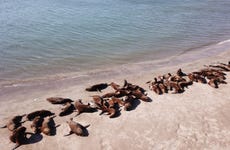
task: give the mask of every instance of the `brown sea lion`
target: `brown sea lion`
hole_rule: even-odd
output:
[[[85,90],[90,92],[93,91],[97,91],[101,92],[101,90],[105,89],[109,86],[108,85],[107,83],[99,83],[101,84],[96,84],[85,89]]]
[[[132,95],[129,95],[125,97],[124,104],[124,110],[127,111],[131,110],[133,108],[134,98]]]
[[[116,108],[105,106],[107,105],[103,105],[100,109],[103,111],[99,114],[101,115],[106,112],[107,112],[107,116],[108,114],[110,118],[113,118],[117,116],[117,112],[118,113]]]
[[[68,124],[70,128],[70,130],[69,134],[63,136],[68,136],[74,133],[75,134],[79,136],[88,136],[88,133],[87,128],[91,125],[84,126],[79,123],[78,123],[74,121],[73,122],[73,118],[70,118],[70,121],[67,121]]]
[[[115,98],[118,94],[114,92],[111,92],[107,93],[103,95],[102,94],[102,98],[109,98],[115,96]]]
[[[47,116],[49,117],[45,117],[43,122],[42,123],[41,132],[45,134],[45,135],[49,135],[50,136],[55,134],[55,132],[56,128],[55,123],[53,119],[53,118],[57,116]]]
[[[123,100],[116,97],[112,97],[108,102],[110,103],[108,104],[112,104],[109,106],[114,106],[114,104],[119,104],[119,106],[123,106],[124,105],[124,101]]]
[[[59,116],[65,116],[70,114],[74,112],[75,108],[73,104],[69,102],[67,102],[64,108],[60,109],[62,110],[59,114]]]
[[[6,128],[7,126],[8,130],[12,131],[16,129],[21,126],[22,122],[21,122],[23,117],[27,115],[25,114],[23,115],[21,115],[15,116],[9,120],[5,126],[1,127],[2,128]]]
[[[115,90],[119,90],[120,87],[121,86],[113,82],[112,82],[108,85],[110,86]]]
[[[115,97],[119,98],[125,96],[129,95],[131,92],[130,90],[122,89],[118,90],[115,92]]]
[[[214,88],[218,88],[218,86],[219,88],[218,83],[216,79],[212,79],[208,82],[208,86],[209,85]]]
[[[45,119],[39,116],[38,116],[34,118],[32,123],[31,126],[31,127],[35,134],[42,132],[41,131],[42,124],[44,120]]]
[[[9,138],[11,142],[16,143],[16,144],[13,149],[13,150],[17,148],[22,145],[27,143],[26,132],[26,128],[23,126],[21,126],[19,127],[13,131]]]
[[[223,71],[230,71],[230,68],[227,67],[222,65],[209,65],[209,67],[217,68]]]
[[[148,102],[150,101],[150,98],[144,94],[138,89],[136,90],[131,92],[131,93],[134,97],[143,101]]]
[[[165,84],[168,88],[169,89],[174,89],[173,95],[174,94],[179,93],[181,93],[185,90],[181,89],[181,88],[178,84],[177,82],[170,81],[166,81]]]
[[[158,84],[153,84],[153,82],[151,86],[150,84],[150,90],[154,91],[156,94],[161,95],[162,93],[162,92]]]
[[[39,110],[37,111],[32,112],[28,114],[27,114],[26,118],[28,119],[26,120],[32,121],[35,117],[39,116],[44,118],[45,117],[54,115],[55,114],[48,110]]]
[[[98,110],[96,109],[97,108],[91,107],[89,103],[87,105],[82,103],[82,101],[81,100],[77,100],[74,105],[77,111],[78,112],[76,116],[84,112],[95,112]]]
[[[103,98],[102,97],[98,95],[91,96],[93,97],[93,100],[97,107],[100,108],[103,104]]]
[[[49,97],[51,98],[47,98],[46,100],[51,103],[54,104],[64,104],[68,102],[70,103],[74,101],[68,98],[54,97]]]

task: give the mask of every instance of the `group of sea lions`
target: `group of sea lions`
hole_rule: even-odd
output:
[[[146,102],[150,102],[151,100],[147,95],[144,89],[141,87],[128,82],[127,80],[124,80],[124,84],[123,86],[119,85],[116,83],[112,82],[109,84],[106,85],[111,86],[114,91],[106,93],[100,96],[100,95],[92,95],[94,103],[95,104],[97,109],[101,110],[101,113],[99,114],[107,113],[111,119],[112,118],[118,116],[120,113],[120,107],[124,107],[124,110],[129,111],[127,110],[131,110],[134,106],[136,102],[136,100],[141,100]],[[101,83],[103,84],[97,84],[98,87],[100,87],[100,85],[104,85],[101,87],[104,87],[105,83]],[[85,90],[91,89],[91,87],[90,87]]]
[[[15,116],[10,119],[9,120],[6,124],[0,128],[8,128],[8,129],[11,133],[9,138],[11,142],[16,143],[15,147],[12,149],[15,149],[21,145],[30,143],[30,138],[26,135],[30,134],[30,135],[43,133],[47,135],[51,135],[52,134],[52,130],[56,127],[51,123],[53,122],[54,123],[51,116],[52,116],[55,114],[47,110],[38,110],[25,115],[27,114],[19,115]],[[26,122],[27,121],[32,121],[31,128],[34,132],[35,133],[27,132],[26,133],[27,128],[22,124]],[[25,118],[24,120],[23,122],[23,118]]]
[[[104,83],[96,84],[85,89],[86,91],[93,92],[100,92],[110,86],[113,90],[112,92],[102,93],[102,95],[95,95],[91,96],[93,104],[90,103],[84,104],[81,99],[74,101],[68,98],[56,97],[50,97],[45,99],[52,104],[59,105],[64,105],[59,114],[60,118],[61,117],[69,115],[74,112],[77,112],[76,116],[86,112],[88,113],[92,113],[97,111],[101,111],[100,115],[104,113],[108,114],[110,118],[117,117],[120,113],[120,107],[124,107],[125,112],[133,109],[138,101],[150,102],[151,100],[147,95],[146,91],[141,87],[137,85],[130,83],[126,80],[124,80],[124,85],[122,86],[116,83],[112,82],[110,84]],[[147,83],[150,89],[151,90],[158,94],[168,93],[170,91],[175,90],[171,93],[180,93],[184,92],[185,88],[193,84],[193,82],[208,83],[211,87],[218,88],[219,84],[227,84],[226,80],[226,74],[223,72],[230,71],[230,60],[228,64],[220,63],[213,65],[206,66],[206,68],[200,70],[200,71],[188,73],[184,73],[180,68],[174,76],[170,73],[160,76],[154,78],[154,81],[148,81]],[[30,134],[36,134],[55,135],[56,129],[59,125],[56,125],[54,119],[57,116],[49,110],[38,110],[27,114],[19,115],[15,116],[9,120],[7,124],[0,128],[7,128],[11,133],[9,138],[11,142],[16,143],[15,147],[12,149],[15,149],[21,145],[30,143],[29,139],[27,135]],[[89,125],[84,126],[77,122],[73,121],[72,117],[67,123],[70,129],[69,134],[63,136],[70,135],[74,133],[80,136],[88,136],[87,128]],[[27,128],[22,124],[27,121],[31,121],[32,122],[30,126],[33,132],[34,133],[26,132]]]
[[[186,88],[189,86],[193,84],[193,82],[204,83],[202,84],[207,84],[214,88],[218,88],[220,84],[227,84],[226,80],[225,82],[226,77],[226,73],[223,73],[230,71],[230,61],[226,64],[222,63],[218,63],[215,65],[204,66],[207,68],[204,68],[199,71],[197,71],[189,73],[185,73],[180,69],[179,68],[174,76],[170,73],[156,77],[155,76],[154,81],[150,81],[146,82],[149,86],[149,89],[160,95],[160,94],[167,93],[170,91],[174,91],[172,93],[176,94],[177,93],[181,93],[185,91],[185,86]]]

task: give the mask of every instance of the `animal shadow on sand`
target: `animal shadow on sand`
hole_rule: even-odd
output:
[[[35,134],[30,132],[26,132],[25,135],[26,133],[26,139],[24,142],[19,145],[15,145],[14,148],[11,149],[14,150],[21,146],[25,145],[34,144],[40,142],[43,138],[42,134],[38,133]]]
[[[126,111],[131,111],[136,109],[139,104],[141,103],[139,99],[133,99],[133,101],[130,109]]]

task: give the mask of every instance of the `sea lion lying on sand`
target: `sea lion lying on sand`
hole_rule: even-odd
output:
[[[87,105],[82,103],[82,102],[83,101],[79,100],[77,101],[76,101],[74,105],[76,109],[78,112],[78,114],[76,116],[84,112],[95,112],[98,110],[95,108],[91,107],[89,103]]]
[[[26,135],[26,128],[23,126],[18,127],[16,130],[13,131],[9,138],[11,142],[16,143],[16,144],[13,149],[13,150],[24,144],[26,144],[27,140]]]
[[[186,75],[183,71],[182,73],[182,69],[180,67],[177,72],[177,75],[182,77],[183,76],[187,76],[187,73]]]
[[[79,136],[88,136],[88,133],[87,128],[91,125],[84,126],[79,123],[78,123],[74,121],[73,122],[73,118],[70,118],[70,121],[67,121],[68,124],[70,128],[70,130],[69,134],[63,136],[68,136],[74,133],[75,134]]]
[[[113,82],[112,82],[108,85],[110,86],[115,90],[119,90],[120,87],[121,86]]]
[[[15,116],[9,120],[5,126],[1,127],[2,128],[6,128],[6,127],[11,131],[12,131],[16,129],[21,126],[22,122],[21,121],[24,116],[27,116],[25,115],[26,114],[22,115]]]
[[[91,91],[89,92],[93,91],[97,91],[101,92],[101,90],[105,89],[109,86],[108,85],[107,83],[99,83],[101,84],[96,84],[92,86],[85,89],[87,91]]]
[[[47,116],[49,117],[45,117],[43,123],[42,122],[41,132],[45,134],[46,135],[50,135],[48,136],[53,135],[55,134],[56,127],[58,126],[55,126],[55,122],[54,122],[53,118],[57,116]]]
[[[64,104],[68,102],[70,103],[74,101],[68,98],[54,97],[49,97],[51,98],[47,98],[46,100],[51,103],[54,104]]]
[[[35,117],[39,116],[44,118],[45,117],[54,115],[55,114],[48,110],[39,110],[37,111],[32,112],[28,114],[27,114],[26,118],[28,119],[26,120],[32,121]]]
[[[42,124],[44,120],[44,118],[39,116],[38,116],[34,118],[32,123],[31,126],[31,127],[35,134],[42,132],[41,131]]]
[[[69,102],[67,102],[65,107],[63,108],[62,109],[62,110],[59,114],[59,116],[63,116],[68,115],[74,112],[75,108],[73,104]]]

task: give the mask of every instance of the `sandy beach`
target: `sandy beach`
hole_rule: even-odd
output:
[[[0,115],[1,125],[7,122],[8,119],[18,114],[30,113],[35,110],[47,109],[59,114],[61,106],[53,105],[47,102],[45,98],[53,96],[67,97],[75,100],[82,99],[84,103],[92,101],[91,95],[100,94],[96,92],[91,93],[84,90],[88,86],[94,84],[104,82],[109,83],[113,81],[122,85],[125,79],[134,84],[139,85],[147,90],[148,95],[152,100],[152,102],[145,102],[141,101],[133,111],[127,111],[121,110],[121,115],[115,118],[110,118],[106,115],[99,115],[100,112],[90,113],[84,113],[74,118],[76,113],[63,117],[58,116],[54,119],[56,123],[60,125],[55,136],[47,136],[43,134],[35,138],[33,143],[21,146],[16,149],[21,150],[28,150],[32,149],[41,150],[45,149],[54,150],[68,150],[81,149],[88,150],[93,149],[97,150],[140,149],[145,149],[149,150],[156,149],[175,149],[179,150],[190,149],[219,149],[230,149],[230,95],[229,91],[230,87],[230,73],[227,71],[227,85],[221,84],[219,89],[215,89],[205,84],[195,83],[187,89],[184,93],[178,94],[168,94],[158,95],[148,89],[147,81],[152,80],[154,76],[162,75],[169,72],[174,73],[180,68],[185,72],[197,71],[206,65],[218,62],[227,63],[229,60],[230,50],[222,53],[188,62],[167,66],[168,65],[161,66],[156,69],[152,65],[147,66],[152,69],[147,70],[134,73],[119,74],[98,79],[90,78],[86,81],[82,81],[77,83],[69,81],[56,83],[51,86],[48,84],[45,85],[27,86],[22,87],[18,86],[2,89],[0,97]],[[75,121],[84,125],[91,124],[88,128],[89,137],[82,137],[75,135],[63,136],[69,132],[69,128],[66,121],[73,116]],[[1,150],[5,150],[12,149],[15,144],[9,141],[10,132],[6,129],[0,129],[0,144]],[[30,122],[28,121],[24,124],[30,132]],[[111,91],[110,87],[104,91]]]

